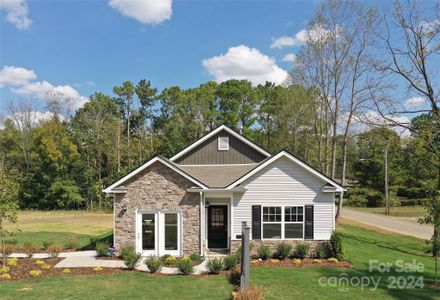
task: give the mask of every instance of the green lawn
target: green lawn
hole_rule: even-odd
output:
[[[419,205],[420,206],[403,206],[390,208],[390,215],[394,216],[405,217],[416,217],[416,218],[424,216],[426,213],[426,211],[424,207]],[[349,209],[365,212],[383,214],[385,214],[385,208],[383,207],[346,207]]]
[[[306,269],[296,268],[286,268],[252,267],[251,272],[251,283],[262,288],[266,299],[423,299],[440,299],[440,292],[430,289],[388,289],[388,277],[402,275],[407,279],[411,276],[423,276],[428,283],[432,282],[434,273],[433,269],[434,263],[432,258],[423,254],[423,241],[415,238],[375,231],[347,224],[341,224],[338,229],[343,235],[343,243],[347,259],[353,263],[353,269],[311,268]],[[183,276],[157,276],[144,273],[125,272],[112,275],[66,276],[14,282],[1,282],[0,287],[1,299],[40,298],[53,299],[58,298],[81,299],[122,299],[126,298],[141,299],[225,299],[229,298],[232,288],[224,276],[187,277]],[[373,291],[366,288],[347,286],[348,290],[340,291],[338,287],[320,286],[319,281],[322,277],[334,277],[338,278],[345,273],[347,278],[360,277],[372,277],[376,280],[381,277],[378,289]],[[371,259],[376,259],[383,262],[393,263],[399,259],[409,262],[413,260],[424,265],[425,269],[423,273],[396,273],[394,266],[389,273],[369,272],[367,263]]]
[[[97,238],[99,239],[108,238],[112,235],[113,218],[112,214],[97,213],[81,211],[21,211],[18,215],[18,220],[16,224],[8,224],[9,229],[20,229],[13,238],[17,241],[17,245],[20,246],[27,242],[34,243],[41,247],[44,242],[50,242],[64,246],[70,238],[77,238],[80,248],[90,248],[91,243],[91,239]]]

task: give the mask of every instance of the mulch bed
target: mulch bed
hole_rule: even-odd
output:
[[[119,261],[123,261],[120,257],[116,256],[111,256],[113,257],[107,256],[99,256],[95,258],[98,260],[106,260]]]
[[[321,259],[320,263],[313,261],[315,260],[310,258],[306,258],[302,260],[300,264],[295,264],[292,259],[276,260],[270,260],[272,259],[264,260],[252,260],[249,266],[259,266],[282,267],[294,267],[301,268],[318,267],[345,268],[351,268],[352,266],[351,262],[346,261],[330,262],[325,259]]]
[[[53,276],[62,276],[81,275],[104,274],[110,274],[122,272],[131,272],[127,269],[113,268],[102,268],[102,270],[98,272],[93,269],[95,268],[67,268],[72,272],[68,274],[63,273],[64,268],[55,268],[53,267],[64,258],[54,258],[42,259],[46,264],[50,266],[50,269],[45,270],[40,266],[35,263],[39,259],[25,258],[18,258],[16,266],[8,266],[10,270],[8,274],[12,277],[9,279],[0,279],[0,282],[5,281],[11,281],[27,279],[35,279],[36,277],[30,276],[30,271],[37,270],[41,270],[41,274],[38,278],[41,278]],[[3,266],[0,262],[0,268]]]

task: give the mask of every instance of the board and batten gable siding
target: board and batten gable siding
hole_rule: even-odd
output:
[[[198,165],[221,164],[247,164],[258,163],[266,158],[264,155],[242,141],[241,141],[227,132],[223,130],[202,143],[187,153],[175,160],[175,163],[183,165]],[[223,137],[229,137],[229,150],[221,151],[218,150],[218,136]]]
[[[314,205],[314,240],[329,240],[334,227],[334,193],[323,193],[320,188],[326,183],[307,171],[305,169],[286,158],[281,158],[255,174],[241,184],[247,190],[242,194],[233,194],[233,223],[231,235],[232,239],[236,239],[236,236],[241,234],[241,222],[246,220],[249,225],[252,224],[252,205],[277,206]]]

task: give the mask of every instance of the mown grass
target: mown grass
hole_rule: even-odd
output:
[[[289,268],[251,267],[251,284],[263,288],[265,299],[395,299],[440,299],[440,291],[426,288],[406,289],[388,289],[389,276],[401,276],[405,278],[423,276],[425,283],[432,283],[434,275],[434,260],[423,253],[424,242],[417,238],[379,231],[350,222],[350,224],[339,224],[338,229],[342,235],[346,258],[354,264],[351,269],[317,268]],[[0,282],[0,294],[2,299],[38,298],[53,299],[87,299],[91,298],[98,299],[229,299],[232,287],[224,276],[204,276],[206,277],[153,275],[137,272],[124,272],[111,275],[66,276],[14,282]],[[376,270],[369,272],[369,260],[377,260],[381,262],[394,264],[398,259],[410,263],[414,260],[424,265],[424,271],[420,273],[414,271],[406,273],[398,273],[395,267],[390,268],[390,272],[381,273]],[[339,286],[320,286],[320,278],[343,277],[353,278],[372,277],[379,282],[378,288],[373,290],[373,284],[364,288],[348,285],[343,289]]]
[[[20,247],[26,242],[38,244],[41,248],[45,242],[57,244],[64,246],[72,238],[78,241],[80,249],[86,249],[92,247],[93,240],[98,239],[110,239],[112,234],[113,218],[112,214],[99,213],[80,211],[21,211],[18,215],[18,220],[16,224],[9,224],[8,228],[13,230],[18,229],[13,238],[16,242],[17,246]]]
[[[401,217],[416,218],[424,216],[426,213],[426,211],[424,207],[419,205],[420,206],[406,206],[394,207],[390,208],[390,215],[395,216]],[[373,213],[381,214],[385,214],[385,208],[383,207],[346,207],[349,209],[355,210],[357,211]]]

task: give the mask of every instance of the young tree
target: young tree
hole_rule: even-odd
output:
[[[151,87],[151,82],[143,79],[138,82],[135,88],[135,91],[141,106],[140,110],[142,123],[145,124],[149,131],[150,139],[150,153],[154,152],[153,138],[154,134],[153,130],[154,114],[153,108],[157,100],[157,89]],[[147,124],[144,123],[148,120]],[[142,156],[141,160],[144,158]]]
[[[11,174],[11,170],[6,170],[3,161],[3,157],[0,157],[0,245],[3,261],[3,265],[6,265],[6,250],[7,238],[11,233],[6,227],[6,222],[13,223],[17,222],[18,199],[17,197],[18,185],[15,178]]]

